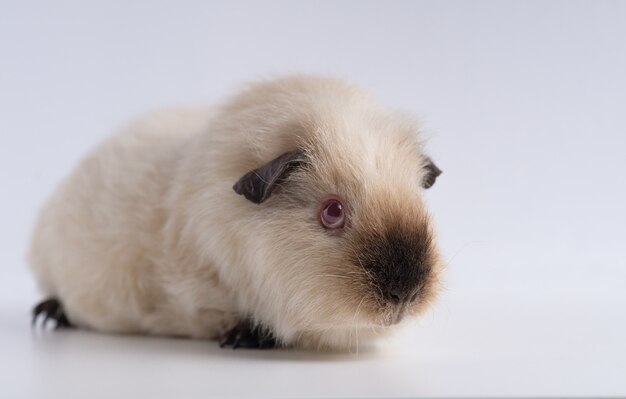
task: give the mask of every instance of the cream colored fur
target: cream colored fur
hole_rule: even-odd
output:
[[[314,77],[288,77],[252,85],[218,109],[175,109],[147,115],[95,149],[61,185],[42,211],[34,236],[29,258],[43,294],[60,299],[72,324],[103,331],[218,338],[245,316],[270,327],[282,344],[313,348],[348,348],[383,335],[393,327],[384,327],[388,311],[377,306],[365,290],[365,272],[345,265],[350,248],[338,247],[338,240],[324,232],[316,219],[316,201],[327,194],[339,194],[353,211],[355,229],[370,230],[408,218],[423,221],[432,232],[421,198],[424,159],[413,122],[381,106],[359,89],[334,80]],[[303,148],[313,161],[311,168],[296,173],[264,203],[257,205],[236,194],[231,187],[243,174],[294,148]],[[434,295],[434,289],[411,313],[417,314]]]

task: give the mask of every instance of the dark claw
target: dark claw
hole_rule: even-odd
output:
[[[32,313],[32,326],[34,327],[40,315],[44,315],[44,320],[42,326],[45,327],[47,322],[51,319],[56,322],[55,329],[72,327],[72,326],[64,312],[62,305],[56,298],[50,298],[40,303],[33,308]]]
[[[240,348],[257,349],[268,349],[276,346],[276,341],[269,330],[260,326],[255,326],[248,320],[241,322],[225,334],[219,342],[220,347],[230,346],[234,349]]]

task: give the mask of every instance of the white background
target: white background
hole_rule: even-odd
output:
[[[608,1],[465,2],[317,1],[227,2],[181,1],[1,1],[0,14],[0,397],[66,397],[72,393],[85,397],[146,394],[158,395],[335,396],[626,395],[626,41],[626,2]],[[385,103],[421,117],[429,152],[445,172],[426,196],[436,219],[447,264],[446,289],[438,305],[415,325],[381,349],[358,354],[326,355],[285,352],[223,351],[208,342],[106,336],[78,331],[30,335],[28,309],[39,299],[24,259],[36,212],[59,181],[92,146],[133,117],[145,111],[170,105],[213,103],[234,92],[242,82],[292,72],[320,73],[344,78],[368,88]]]

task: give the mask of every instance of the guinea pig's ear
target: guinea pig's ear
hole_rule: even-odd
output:
[[[437,178],[442,172],[434,163],[429,157],[426,157],[426,162],[424,168],[426,170],[426,174],[422,183],[422,187],[427,189],[431,187],[435,182]]]
[[[233,187],[234,191],[238,194],[242,195],[247,199],[258,204],[263,202],[269,197],[276,185],[283,181],[296,167],[302,164],[304,160],[304,154],[300,151],[294,151],[283,154],[264,165],[247,173],[238,180]]]

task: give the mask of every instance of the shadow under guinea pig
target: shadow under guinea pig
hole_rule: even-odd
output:
[[[230,362],[244,359],[248,360],[273,361],[311,361],[315,362],[324,361],[354,361],[375,358],[380,356],[376,346],[372,345],[365,345],[351,351],[333,351],[317,352],[300,349],[286,348],[277,348],[265,350],[221,348],[216,341],[171,337],[161,337],[138,335],[109,334],[75,329],[62,329],[54,331],[32,331],[32,343],[41,354],[67,357],[78,356],[91,356],[96,355],[100,357],[131,356],[151,360],[167,361],[168,358],[192,358],[196,360],[204,357]]]

